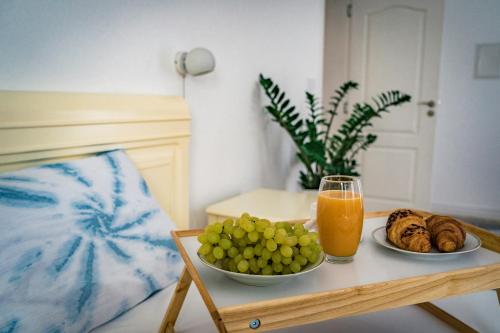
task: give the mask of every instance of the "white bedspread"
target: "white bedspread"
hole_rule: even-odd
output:
[[[403,308],[360,316],[333,320],[290,329],[275,330],[280,333],[322,332],[351,332],[418,333],[422,332],[431,333],[437,333],[456,332],[448,326],[419,308],[412,306]],[[435,303],[479,331],[489,333],[500,332],[500,322],[497,318],[500,314],[500,308],[494,291],[489,291],[465,296],[454,297],[436,302]],[[95,333],[144,333],[157,332],[175,286],[172,286],[158,293],[143,303],[111,322],[93,331]],[[195,333],[208,333],[217,331],[194,284],[192,284],[176,325],[176,332]]]

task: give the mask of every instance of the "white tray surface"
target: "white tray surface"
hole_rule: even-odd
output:
[[[475,252],[464,254],[453,259],[442,261],[435,261],[419,260],[384,248],[377,244],[371,237],[372,230],[386,224],[386,217],[365,220],[363,231],[364,239],[360,246],[353,262],[348,264],[335,264],[323,263],[321,267],[310,273],[282,284],[266,287],[256,287],[243,285],[228,278],[224,275],[203,265],[197,256],[196,252],[199,246],[196,237],[183,237],[181,240],[215,304],[218,308],[310,293],[321,292],[410,277],[457,270],[478,266],[500,263],[500,254],[481,248]]]

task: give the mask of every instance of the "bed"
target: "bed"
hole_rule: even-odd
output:
[[[151,191],[161,206],[175,222],[179,229],[189,228],[189,208],[188,203],[189,171],[188,152],[190,136],[190,117],[186,104],[180,97],[40,92],[13,92],[5,91],[0,93],[0,173],[53,162],[73,160],[118,148],[125,150],[146,180]],[[442,332],[451,331],[448,327],[415,307],[411,307],[355,318],[348,318],[285,331],[289,332],[314,331],[329,331],[334,327],[339,331],[361,331],[370,327],[373,331],[398,332],[403,325],[406,332],[419,332],[424,329],[429,332]],[[157,332],[175,286],[171,285],[112,321],[92,330],[99,333],[128,332]],[[183,332],[216,332],[215,327],[195,288],[191,288],[176,327]],[[481,318],[493,318],[498,309],[494,295],[483,293],[466,300],[470,302],[488,302],[487,310],[464,311],[452,300],[441,301],[439,305],[462,318],[469,318],[471,324],[485,331],[492,330],[491,323],[482,322]]]
[[[149,189],[160,205],[176,224],[178,228],[189,228],[188,187],[189,172],[188,153],[190,134],[190,117],[185,101],[179,97],[75,93],[37,92],[21,92],[1,91],[0,99],[0,173],[51,163],[78,160],[103,152],[118,149],[124,149],[146,181]],[[168,302],[170,295],[164,295]],[[163,314],[157,319],[161,322]],[[164,294],[169,292],[168,287]]]

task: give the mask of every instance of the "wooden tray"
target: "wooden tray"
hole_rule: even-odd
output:
[[[304,277],[298,277],[286,284],[268,287],[255,287],[242,285],[229,279],[222,274],[209,269],[202,264],[196,254],[198,245],[196,237],[202,230],[173,231],[172,234],[186,265],[161,326],[160,332],[174,332],[174,325],[190,285],[194,281],[217,327],[220,332],[247,332],[271,330],[410,305],[417,305],[459,330],[465,332],[476,332],[472,328],[429,302],[446,297],[491,289],[495,289],[500,298],[500,237],[479,228],[463,223],[466,229],[481,238],[483,244],[481,249],[448,261],[420,261],[380,247],[369,235],[373,229],[385,223],[389,211],[365,213],[364,239],[352,264],[324,264],[314,272]]]

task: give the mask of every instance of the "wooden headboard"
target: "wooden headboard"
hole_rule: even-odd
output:
[[[0,172],[8,171],[51,162],[82,158],[100,152],[118,148],[125,149],[145,178],[153,194],[175,222],[179,228],[187,228],[189,219],[188,192],[188,149],[190,133],[190,118],[186,103],[179,97],[74,93],[34,92],[20,92],[0,91]]]

